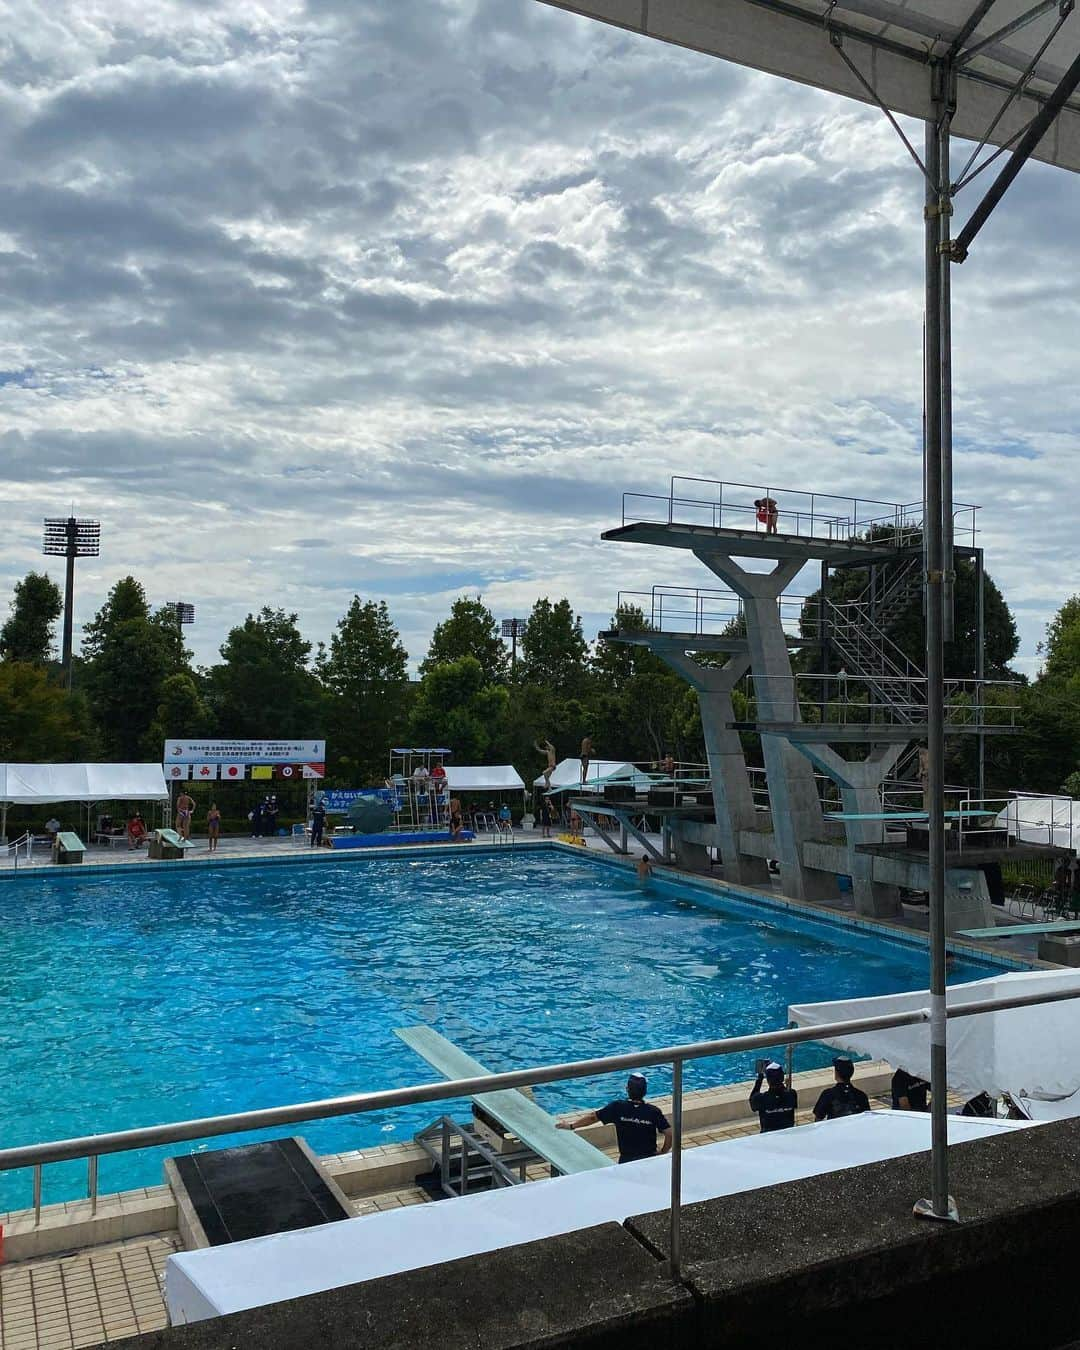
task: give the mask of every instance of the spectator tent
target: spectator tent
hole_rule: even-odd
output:
[[[524,782],[512,765],[478,766],[446,765],[447,789],[451,795],[474,792],[489,793],[521,792],[528,810],[527,790]]]
[[[625,761],[590,760],[587,781],[594,788],[599,781],[612,777],[632,777],[636,772],[633,765]],[[576,756],[561,760],[556,766],[551,775],[551,787],[555,789],[574,786],[581,783],[581,770],[580,759]],[[541,789],[545,786],[543,773],[535,778],[534,786]]]
[[[169,801],[169,793],[161,763],[97,763],[51,764],[0,763],[0,837],[5,837],[8,807],[12,805],[36,806],[55,803],[80,803],[88,806],[109,801]]]

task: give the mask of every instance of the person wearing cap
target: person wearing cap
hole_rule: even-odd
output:
[[[764,1133],[794,1127],[798,1102],[797,1093],[786,1084],[783,1067],[774,1061],[769,1063],[761,1071],[760,1064],[755,1084],[749,1099],[750,1110],[759,1115],[760,1132]],[[762,1091],[763,1080],[767,1082],[767,1089]]]
[[[833,1062],[835,1083],[821,1092],[813,1111],[815,1121],[831,1120],[870,1111],[869,1098],[863,1091],[853,1085],[854,1063],[846,1057],[836,1057]]]
[[[632,1073],[627,1080],[627,1096],[623,1099],[614,1100],[598,1110],[588,1112],[573,1120],[557,1122],[557,1128],[573,1130],[595,1123],[611,1124],[615,1127],[619,1151],[618,1163],[623,1164],[667,1153],[671,1149],[672,1135],[670,1123],[659,1109],[646,1101],[647,1081],[641,1073]],[[658,1136],[660,1140],[659,1151],[657,1147]]]

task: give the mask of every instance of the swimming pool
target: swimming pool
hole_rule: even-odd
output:
[[[31,879],[0,887],[5,955],[0,971],[0,1063],[4,1064],[0,1138],[8,1146],[426,1081],[436,1075],[392,1034],[395,1027],[425,1022],[496,1070],[783,1026],[788,1003],[926,987],[926,950],[816,921],[793,920],[735,902],[705,908],[700,891],[656,880],[643,892],[631,874],[583,857],[508,851],[316,862],[284,866],[205,866]],[[442,1111],[433,1105],[299,1126],[317,1153],[406,1140]],[[196,1145],[102,1158],[101,1191],[160,1183],[162,1157]],[[607,1098],[619,1085],[607,1079],[538,1088],[540,1104],[555,1111]],[[753,1057],[730,1057],[686,1066],[687,1087],[747,1078]],[[45,1201],[85,1194],[85,1163],[44,1170]],[[30,1173],[0,1174],[0,1209],[30,1203]],[[811,1045],[798,1050],[797,1068],[826,1063],[830,1052]],[[987,974],[988,967],[960,961],[950,976],[954,983]],[[668,1091],[669,1075],[652,1072],[650,1092]]]

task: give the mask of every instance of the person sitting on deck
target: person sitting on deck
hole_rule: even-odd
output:
[[[676,763],[674,758],[668,750],[660,761],[659,766],[660,771],[670,778],[675,774]]]
[[[510,807],[507,803],[503,802],[498,811],[498,820],[499,830],[504,833],[512,833],[512,819]]]
[[[140,813],[136,812],[129,818],[126,831],[129,850],[136,850],[146,842],[147,836],[147,829],[144,821]]]
[[[774,1060],[761,1068],[760,1063],[755,1085],[749,1097],[750,1110],[759,1116],[760,1132],[764,1133],[794,1127],[798,1101],[796,1092],[786,1085],[783,1067]],[[762,1080],[767,1080],[768,1088],[762,1091]]]
[[[833,1062],[835,1083],[821,1093],[813,1111],[815,1121],[831,1120],[870,1111],[869,1099],[863,1091],[853,1085],[854,1063],[846,1057],[836,1057]]]
[[[925,1112],[929,1110],[928,1097],[930,1086],[928,1081],[912,1075],[900,1066],[895,1071],[891,1081],[892,1109]]]
[[[646,1101],[647,1081],[641,1073],[631,1073],[627,1081],[625,1099],[614,1100],[598,1110],[588,1112],[574,1120],[557,1122],[556,1129],[573,1130],[596,1123],[611,1124],[615,1126],[619,1150],[618,1162],[622,1164],[657,1156],[657,1137],[661,1139],[659,1153],[664,1155],[671,1149],[672,1135],[670,1123],[658,1107]]]

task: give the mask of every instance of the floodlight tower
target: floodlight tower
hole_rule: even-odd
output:
[[[518,640],[525,630],[526,620],[519,618],[502,619],[501,626],[501,634],[503,638],[511,640],[511,675],[516,672],[516,657]]]
[[[44,523],[43,554],[66,557],[66,574],[62,654],[62,662],[67,688],[72,688],[72,650],[74,567],[76,557],[98,556],[100,551],[100,523],[96,521],[72,518],[45,518]]]
[[[182,627],[191,624],[195,623],[195,609],[194,605],[179,600],[170,603],[169,608],[174,612],[178,626]]]

